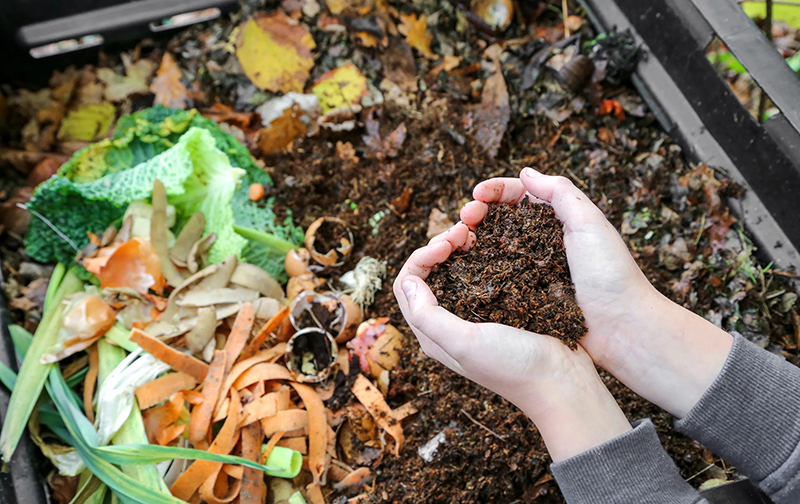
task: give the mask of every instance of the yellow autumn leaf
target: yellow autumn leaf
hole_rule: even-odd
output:
[[[83,106],[71,112],[62,120],[58,135],[59,140],[74,141],[84,141],[88,142],[105,136],[108,132],[115,118],[116,110],[112,103],[105,102],[100,104]]]
[[[236,55],[245,73],[258,88],[273,92],[302,92],[306,81],[315,62],[310,51],[315,48],[313,37],[304,27],[287,17],[281,10],[268,14],[259,13],[253,18],[245,22],[241,27],[236,46]]]
[[[438,56],[432,51],[430,46],[433,39],[433,35],[427,32],[427,17],[423,14],[418,17],[414,14],[408,15],[402,14],[400,17],[402,23],[397,29],[406,37],[408,44],[424,56],[433,59]]]
[[[351,63],[342,66],[325,73],[316,81],[311,93],[317,96],[323,114],[334,109],[359,103],[362,97],[367,94],[367,78]]]

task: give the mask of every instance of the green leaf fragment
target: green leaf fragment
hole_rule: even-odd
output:
[[[70,270],[64,277],[56,292],[52,297],[48,309],[44,311],[42,320],[37,329],[20,370],[15,386],[10,399],[7,413],[0,434],[0,449],[4,460],[9,461],[17,446],[32,411],[47,379],[47,374],[55,366],[51,364],[42,364],[40,360],[45,351],[54,345],[61,323],[61,303],[65,297],[79,291],[83,288],[83,282]]]

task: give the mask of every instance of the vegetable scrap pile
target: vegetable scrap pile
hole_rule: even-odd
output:
[[[526,197],[518,206],[491,204],[486,217],[476,230],[477,242],[468,252],[455,254],[435,268],[427,280],[440,305],[464,319],[474,322],[495,322],[559,338],[573,349],[586,332],[582,312],[576,302],[563,242],[563,228],[551,206],[537,203],[530,203]]]
[[[461,1],[245,0],[240,11],[119,51],[106,48],[94,65],[56,70],[46,85],[0,86],[0,163],[0,246],[4,287],[17,326],[11,328],[20,355],[33,352],[19,375],[0,367],[0,377],[22,397],[45,396],[16,417],[55,465],[48,466],[56,500],[69,503],[78,491],[98,500],[112,492],[133,495],[148,503],[170,501],[165,479],[186,468],[172,459],[221,463],[213,493],[249,496],[243,475],[264,469],[247,431],[265,419],[243,427],[229,454],[210,453],[229,416],[234,391],[246,408],[256,395],[290,398],[280,417],[309,425],[284,435],[270,454],[306,448],[305,469],[293,480],[267,475],[268,503],[317,498],[311,466],[311,409],[294,385],[313,387],[337,436],[321,497],[328,502],[509,502],[564,503],[548,469],[549,459],[538,432],[514,406],[422,355],[386,285],[413,251],[455,222],[477,181],[496,176],[515,176],[524,165],[569,178],[593,200],[620,231],[647,276],[664,294],[728,330],[732,329],[796,363],[800,361],[800,322],[791,273],[757,261],[753,244],[726,206],[742,189],[712,167],[689,165],[630,85],[628,77],[641,52],[626,34],[594,34],[581,8],[572,2]],[[146,381],[169,375],[174,395],[146,409],[123,382],[125,402],[113,406],[131,413],[109,444],[96,443],[90,422],[125,417],[105,414],[100,392],[112,371],[134,350],[130,327],[196,360],[155,349],[167,362],[138,353],[122,367]],[[729,464],[673,430],[671,417],[606,375],[604,379],[631,420],[651,416],[669,454],[692,485],[736,478]],[[254,306],[250,339],[266,334],[261,352],[285,344],[283,355],[250,368],[282,367],[290,377],[223,389],[238,362],[213,365],[215,351],[223,351],[247,302]],[[187,454],[195,409],[204,425],[205,390],[224,400],[213,408],[208,449]],[[168,229],[165,252],[162,229],[152,238],[153,190],[156,179],[164,185]],[[241,281],[255,265],[286,286],[281,295]],[[398,427],[375,400],[381,396],[398,421],[416,408],[420,412],[402,423],[403,447],[394,442]],[[214,148],[228,156],[212,166],[192,161]],[[232,268],[230,280],[200,288],[205,279]],[[149,182],[129,184],[134,171],[144,161]],[[149,440],[143,413],[154,426],[167,425]],[[221,185],[219,195],[207,190],[206,175]],[[173,295],[183,280],[212,271]],[[210,368],[203,381],[191,375],[204,365]],[[112,196],[100,189],[120,181]],[[37,333],[33,347],[23,328]],[[118,266],[134,262],[133,275]],[[292,467],[292,452],[280,460]]]
[[[13,327],[17,350],[24,363],[18,375],[3,367],[12,396],[0,439],[4,459],[11,459],[27,422],[38,430],[42,424],[53,431],[47,442],[38,434],[33,438],[62,475],[80,478],[76,496],[101,500],[107,492],[135,502],[263,502],[269,490],[281,500],[324,502],[330,492],[353,497],[373,478],[372,469],[387,449],[398,454],[403,442],[402,420],[416,411],[410,404],[394,410],[385,402],[390,370],[397,365],[401,334],[383,319],[363,321],[362,309],[382,286],[385,265],[367,256],[345,276],[338,292],[314,292],[327,282],[315,275],[341,265],[352,249],[353,235],[341,220],[321,217],[302,237],[308,249],[266,231],[279,229],[293,238],[297,231],[288,219],[276,227],[272,211],[251,198],[253,180],[270,180],[236,140],[196,113],[156,107],[119,119],[120,129],[109,139],[82,148],[49,179],[37,187],[27,207],[35,217],[25,238],[26,252],[43,260],[65,260],[55,269],[43,301],[44,315],[34,336],[18,325]],[[269,271],[293,275],[287,286],[291,299]],[[258,263],[246,252],[251,244],[271,252],[257,255]],[[78,251],[75,242],[84,233],[86,244]],[[48,394],[34,403],[46,383]],[[342,425],[359,424],[358,434]],[[82,384],[82,398],[71,389]]]
[[[402,419],[417,411],[409,404],[394,410],[385,401],[390,371],[397,363],[401,334],[383,319],[362,322],[362,309],[347,294],[313,291],[322,285],[313,272],[330,268],[353,247],[344,237],[327,250],[315,234],[323,229],[335,236],[322,219],[304,237],[309,249],[294,250],[284,259],[313,286],[304,286],[293,301],[285,297],[283,288],[264,268],[239,260],[235,253],[213,264],[213,245],[222,226],[207,234],[207,222],[221,206],[204,206],[190,214],[177,236],[171,236],[169,215],[180,215],[185,200],[169,197],[168,185],[181,188],[181,161],[186,162],[190,181],[195,170],[234,171],[206,129],[192,128],[165,152],[123,174],[137,172],[135,179],[120,177],[104,184],[111,195],[149,181],[147,176],[171,178],[152,180],[150,195],[141,191],[125,211],[119,230],[112,225],[98,235],[89,232],[90,244],[78,253],[78,260],[96,279],[86,286],[74,271],[60,265],[48,288],[44,318],[35,336],[14,325],[16,348],[25,359],[13,391],[0,442],[6,460],[13,454],[33,404],[29,398],[39,394],[46,378],[52,403],[43,395],[29,422],[49,426],[59,441],[37,442],[62,474],[81,477],[80,498],[101,498],[106,491],[135,502],[263,502],[268,492],[295,501],[325,502],[327,494],[349,495],[373,479],[372,467],[387,449],[398,454],[403,442]],[[82,370],[83,400],[78,401],[67,380]],[[320,341],[331,344],[323,362],[312,347]],[[56,414],[44,419],[41,408]],[[364,273],[357,268],[350,273],[356,277]],[[140,477],[141,488],[130,487]],[[234,225],[219,218],[217,225]]]

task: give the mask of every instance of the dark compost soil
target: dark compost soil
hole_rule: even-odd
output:
[[[403,120],[408,126],[408,139],[399,155],[387,163],[363,157],[356,163],[335,157],[335,140],[299,139],[292,154],[264,158],[276,185],[276,198],[288,206],[299,223],[306,227],[319,215],[333,215],[345,219],[355,236],[354,253],[338,271],[349,271],[365,254],[387,262],[389,275],[364,318],[386,316],[407,336],[399,369],[392,370],[388,402],[395,407],[413,398],[419,413],[403,423],[406,439],[400,458],[385,456],[377,470],[374,502],[409,503],[561,503],[565,502],[548,471],[550,460],[537,429],[514,405],[425,357],[405,323],[389,287],[410,253],[427,243],[427,219],[434,207],[443,211],[455,222],[476,183],[494,176],[516,176],[523,166],[534,166],[548,174],[567,175],[589,195],[616,227],[624,227],[632,208],[641,209],[657,200],[670,207],[683,208],[686,214],[671,222],[654,218],[648,225],[670,244],[678,232],[693,241],[716,190],[701,184],[679,185],[680,177],[694,177],[695,170],[683,161],[679,150],[657,127],[650,126],[651,116],[625,126],[610,118],[573,118],[560,126],[535,117],[515,124],[497,160],[487,160],[480,148],[469,140],[462,145],[451,129],[464,114],[461,108],[437,101],[432,112],[417,120],[402,110],[388,109],[381,131],[392,132]],[[633,235],[623,234],[640,266],[657,288],[678,302],[700,313],[724,309],[726,301],[703,285],[709,279],[728,274],[712,269],[685,270],[672,266],[672,255],[666,245],[649,245],[644,228]],[[651,417],[666,449],[685,478],[697,485],[709,478],[708,464],[717,464],[717,475],[730,467],[700,445],[673,430],[672,416],[633,393],[613,377],[602,375],[605,382],[630,420]],[[416,450],[443,430],[447,436],[431,463],[425,463]],[[774,316],[764,333],[777,344],[789,333],[786,315]],[[700,254],[710,254],[712,237],[706,232],[693,250]],[[638,162],[652,152],[660,157],[657,170]],[[612,145],[595,140],[596,131],[612,131]],[[714,210],[712,220],[729,218],[726,210]],[[723,180],[718,191],[728,191],[731,185]],[[591,160],[603,156],[602,169]],[[748,293],[741,302],[755,302]],[[376,225],[374,216],[383,215]]]
[[[464,319],[473,322],[495,322],[541,334],[557,337],[573,349],[586,332],[582,311],[577,305],[564,247],[562,225],[551,206],[538,203],[529,203],[527,197],[518,205],[491,204],[485,219],[476,229],[477,243],[467,252],[454,255],[434,269],[427,281],[442,307]]]

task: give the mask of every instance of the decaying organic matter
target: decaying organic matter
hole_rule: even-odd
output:
[[[490,205],[486,218],[476,231],[477,243],[468,252],[455,255],[436,269],[427,280],[442,307],[471,322],[496,322],[558,338],[573,349],[586,332],[583,314],[574,299],[575,293],[571,280],[564,247],[562,225],[549,205],[528,202],[527,197],[521,204],[514,206],[499,204]]]

